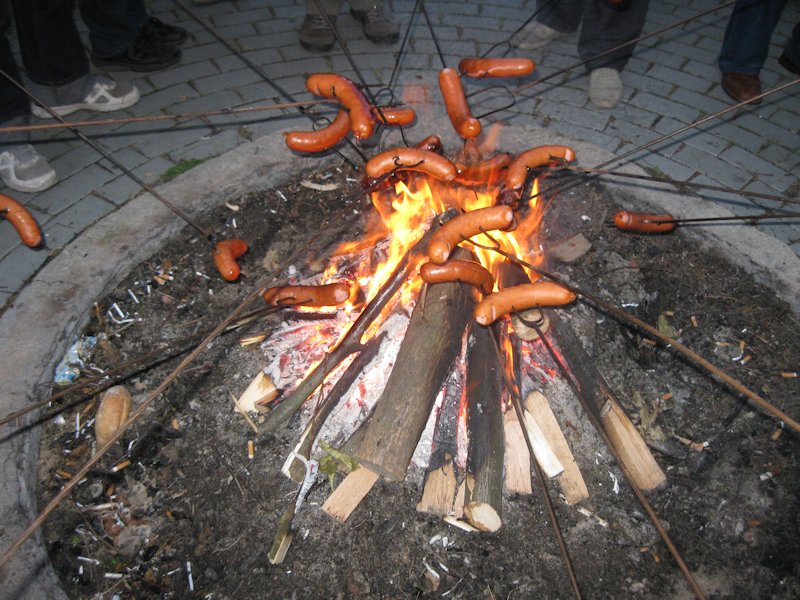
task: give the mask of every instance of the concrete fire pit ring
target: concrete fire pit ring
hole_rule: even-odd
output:
[[[53,369],[82,326],[87,322],[93,301],[105,294],[137,264],[153,253],[183,227],[185,223],[149,195],[141,195],[93,225],[52,260],[22,289],[13,304],[0,318],[0,350],[5,359],[5,381],[0,414],[6,415],[35,400],[30,391],[51,381]],[[249,191],[272,187],[305,172],[332,163],[337,157],[300,159],[287,152],[274,134],[239,147],[203,164],[160,188],[164,196],[192,215]],[[731,261],[752,274],[800,313],[800,259],[788,246],[754,228],[743,226],[692,228],[687,232],[723,252]],[[0,536],[4,552],[38,513],[34,490],[40,433],[36,428],[14,435],[19,426],[15,424],[5,428],[0,448],[2,496],[0,500]],[[0,574],[5,596],[17,598],[66,598],[38,536],[27,542]],[[724,211],[678,193],[670,185],[650,184],[640,187],[625,185],[617,188],[635,208],[672,212],[687,218],[724,215]],[[540,128],[515,127],[504,131],[501,148],[514,153],[534,145],[553,143],[574,147],[581,165],[593,166],[613,157],[603,148],[561,137]],[[419,122],[412,131],[436,131],[442,124]],[[639,175],[644,171],[631,164],[621,170]],[[457,140],[453,137],[445,138],[445,148],[457,148]],[[391,148],[394,137],[383,145]],[[608,179],[605,183],[613,189],[615,184]]]

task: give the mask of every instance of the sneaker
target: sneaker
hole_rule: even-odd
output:
[[[531,50],[543,47],[553,40],[567,34],[561,32],[535,20],[529,23],[521,30],[515,34],[509,42],[514,47],[526,50]]]
[[[22,145],[8,148],[0,154],[0,176],[5,184],[10,188],[17,191],[31,193],[40,192],[49,188],[57,182],[57,174],[44,157],[39,154],[31,145]]]
[[[591,71],[589,78],[589,97],[592,103],[597,107],[607,109],[615,107],[619,102],[622,96],[623,88],[619,72],[617,70],[609,68],[600,68]]]
[[[58,116],[65,116],[82,109],[97,112],[109,112],[127,108],[138,102],[140,95],[139,90],[132,84],[114,81],[109,78],[100,76],[94,76],[95,82],[92,88],[82,101],[77,103],[50,107]],[[32,114],[39,118],[52,118],[51,114],[41,106],[32,103]]]
[[[138,72],[150,72],[160,70],[177,64],[180,60],[182,55],[181,50],[174,45],[161,42],[157,36],[151,35],[152,29],[148,29],[146,24],[127,50],[112,56],[102,57],[92,53],[92,63],[99,68],[110,71],[127,70]]]
[[[299,32],[299,40],[301,44],[306,50],[313,51],[326,51],[332,48],[335,41],[333,30],[329,27],[328,22],[324,16],[320,15],[316,15],[306,14],[305,18]],[[336,21],[336,16],[328,16],[331,22],[335,27]]]
[[[395,43],[399,38],[399,26],[385,13],[383,9],[374,8],[362,11],[350,10],[351,15],[362,24],[363,33],[367,39],[376,43]]]
[[[150,16],[140,31],[139,36],[147,37],[157,40],[163,44],[178,46],[182,45],[188,38],[188,33],[185,28],[164,23],[158,19]]]

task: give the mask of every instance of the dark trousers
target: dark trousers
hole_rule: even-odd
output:
[[[81,16],[89,30],[89,38],[93,53],[99,57],[110,57],[126,51],[137,36],[148,17],[143,0],[78,0]]]
[[[550,0],[536,18],[540,22],[560,32],[572,32],[581,28],[578,44],[578,55],[582,61],[587,61],[586,70],[592,70],[603,67],[620,71],[624,68],[634,49],[634,45],[627,46],[598,59],[594,59],[597,55],[637,38],[641,33],[647,13],[648,0],[628,0],[621,2],[610,2],[606,0]]]
[[[771,38],[787,0],[738,0],[729,19],[719,57],[719,67],[722,72],[734,72],[758,75],[768,55]],[[793,30],[792,38],[786,48],[786,54],[793,63],[800,64],[800,23]]]
[[[15,21],[22,59],[28,78],[34,83],[49,87],[66,86],[83,79],[89,72],[89,65],[72,14],[73,0],[12,0]],[[0,121],[29,114],[29,99],[15,86],[4,77],[0,76]],[[5,35],[10,26],[9,6],[5,0],[0,0],[0,63],[3,71],[22,84],[19,70],[15,62]]]

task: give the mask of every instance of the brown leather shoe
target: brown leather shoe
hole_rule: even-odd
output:
[[[721,83],[724,90],[731,98],[738,102],[748,101],[762,93],[760,78],[756,75],[741,73],[728,72],[723,74]],[[750,104],[760,104],[762,99],[758,99]]]

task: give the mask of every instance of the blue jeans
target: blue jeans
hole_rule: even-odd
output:
[[[787,0],[737,0],[726,29],[719,57],[719,68],[724,73],[732,72],[758,75],[768,55],[771,36],[785,6]],[[800,27],[795,27],[792,41],[787,49],[787,54],[793,62],[797,63],[800,59]]]
[[[634,49],[634,45],[630,45],[610,53],[598,59],[592,60],[595,56],[639,37],[645,21],[648,7],[648,0],[628,0],[620,4],[612,3],[605,0],[549,0],[543,7],[536,20],[562,33],[571,32],[581,28],[578,44],[578,55],[582,61],[588,61],[585,66],[589,71],[599,68],[611,68],[619,71],[623,70]]]
[[[89,37],[93,54],[99,57],[107,58],[127,51],[149,17],[144,4],[144,0],[79,0],[79,7],[81,15],[89,30]]]

